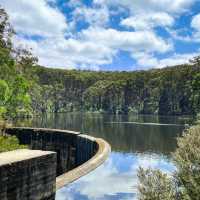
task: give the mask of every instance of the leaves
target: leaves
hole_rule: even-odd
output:
[[[28,147],[25,145],[20,145],[19,143],[19,139],[18,141],[17,137],[13,136],[0,136],[0,153],[8,151],[16,150],[17,149],[24,149]]]
[[[10,95],[10,92],[9,87],[6,81],[2,80],[0,80],[0,106],[4,106],[8,99]]]
[[[139,200],[175,200],[177,196],[176,191],[175,189],[174,191],[174,183],[167,174],[163,174],[162,172],[158,170],[154,170],[150,169],[145,170],[141,168],[140,168],[138,172],[138,177],[140,182],[138,188],[140,194],[139,195]]]
[[[149,169],[145,170],[143,169],[139,169],[138,175],[140,183],[138,187],[139,191],[139,200],[160,200],[158,199],[166,200],[199,200],[200,188],[200,125],[191,128],[185,131],[184,136],[178,139],[178,147],[176,151],[173,156],[175,164],[176,164],[177,168],[176,172],[170,177],[168,175],[156,170]]]

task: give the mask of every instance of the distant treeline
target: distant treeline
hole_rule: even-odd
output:
[[[37,88],[32,88],[32,106],[33,110],[40,112],[93,111],[113,113],[121,113],[125,114],[132,112],[146,114],[177,115],[196,114],[200,109],[200,66],[198,62],[192,65],[184,65],[153,70],[133,72],[97,72],[87,71],[65,70],[52,69],[36,66],[32,68],[32,72],[30,73],[37,77]]]
[[[28,50],[14,48],[11,41],[12,35],[15,33],[9,23],[8,16],[4,10],[0,8],[0,103],[0,115],[16,117],[19,116],[29,116],[34,113],[47,112],[62,112],[83,111],[116,113],[126,114],[131,112],[135,113],[169,115],[180,115],[195,114],[200,111],[200,57],[195,58],[188,64],[160,69],[154,69],[147,71],[123,72],[101,72],[72,70],[50,69],[38,65],[37,60]]]

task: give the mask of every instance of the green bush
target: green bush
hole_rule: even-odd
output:
[[[24,149],[28,147],[25,145],[20,145],[19,143],[19,139],[18,141],[17,137],[13,136],[0,136],[0,153],[8,151],[16,150],[17,149]]]
[[[5,131],[8,126],[10,126],[10,124],[9,124],[5,121],[4,120],[0,120],[0,153],[8,151],[10,151],[18,149],[23,149],[28,147],[25,145],[20,145],[19,142],[18,138],[14,136],[12,136],[6,135]]]
[[[176,195],[176,193],[174,189],[175,185],[173,181],[166,175],[168,174],[163,174],[162,172],[158,170],[154,170],[150,169],[145,170],[141,168],[140,167],[138,175],[140,182],[139,186],[138,187],[140,194],[140,200],[171,200],[175,199]]]
[[[200,200],[200,124],[185,131],[183,137],[178,138],[178,147],[176,151],[173,155],[173,158],[176,165],[177,169],[172,176],[165,174],[158,170],[147,169],[147,170],[140,168],[138,172],[139,182],[140,182],[138,186],[139,194],[138,193],[139,200]]]

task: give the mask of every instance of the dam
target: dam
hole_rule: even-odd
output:
[[[111,150],[110,145],[103,139],[93,137],[76,132],[64,130],[37,128],[30,128],[16,127],[14,128],[8,128],[5,132],[9,135],[15,135],[19,140],[21,144],[25,144],[29,146],[30,150],[19,150],[3,153],[0,156],[0,199],[3,200],[47,200],[51,200],[55,199],[55,191],[85,175],[99,166],[106,160]]]

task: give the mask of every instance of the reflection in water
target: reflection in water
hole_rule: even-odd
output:
[[[192,119],[188,118],[169,117],[165,117],[138,115],[118,116],[95,114],[86,114],[75,113],[69,114],[48,115],[40,117],[36,117],[34,120],[20,125],[27,126],[67,129],[84,132],[94,136],[103,138],[111,144],[112,148],[112,152],[107,162],[91,173],[67,187],[65,187],[57,192],[56,200],[96,200],[110,200],[137,199],[136,195],[137,191],[137,170],[139,166],[157,168],[167,172],[172,172],[175,168],[173,164],[170,160],[171,154],[176,148],[176,137],[179,136],[184,128],[184,124],[188,124],[192,123]],[[164,126],[159,124],[165,124]]]
[[[130,154],[112,153],[108,161],[93,172],[86,176],[81,178],[80,180],[58,191],[56,197],[57,200],[86,200],[97,200],[108,199],[117,200],[128,199],[132,200],[136,199],[137,193],[137,170],[139,166],[157,168],[159,168],[166,172],[174,171],[174,166],[165,158],[157,157],[156,155],[134,154]]]

